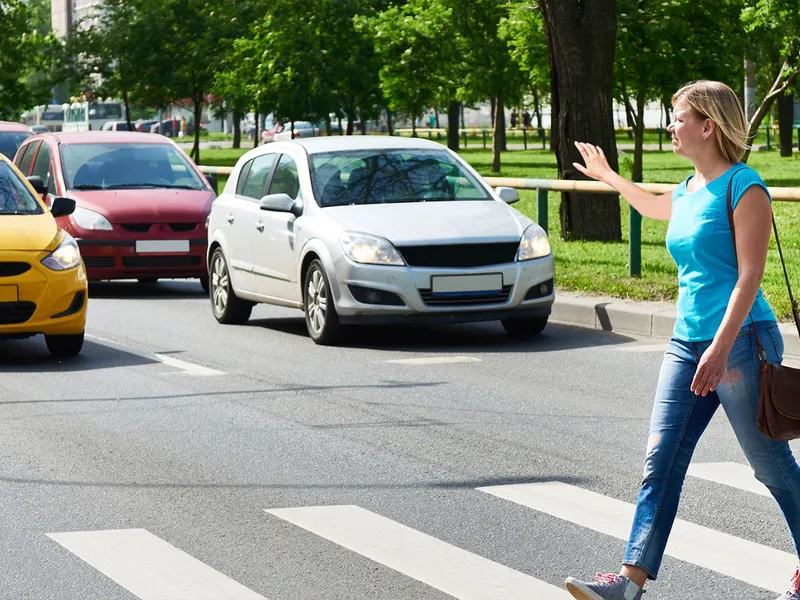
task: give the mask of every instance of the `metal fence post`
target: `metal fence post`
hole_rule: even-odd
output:
[[[537,191],[537,212],[538,210],[537,220],[540,227],[547,233],[548,231],[548,190],[539,188]]]
[[[632,207],[630,207],[630,214],[629,223],[630,233],[629,250],[630,276],[635,277],[641,276],[641,229],[642,219],[641,214]]]

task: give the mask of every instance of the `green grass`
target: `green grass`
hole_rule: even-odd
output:
[[[559,193],[549,193],[548,216],[551,241],[556,261],[556,279],[559,289],[584,293],[643,300],[674,300],[677,295],[676,268],[664,245],[667,223],[644,218],[642,226],[642,277],[629,277],[629,212],[627,202],[621,201],[622,241],[613,243],[572,241],[567,243],[560,238]],[[501,173],[491,173],[491,151],[467,147],[460,154],[482,175],[491,176],[554,179],[558,177],[556,158],[551,152],[542,150],[510,151],[502,154]],[[800,202],[775,202],[774,207],[786,263],[793,288],[800,297]],[[794,153],[792,158],[780,158],[777,152],[752,152],[748,164],[758,171],[769,186],[786,187],[800,187],[800,154]],[[669,152],[646,152],[644,156],[644,181],[656,183],[678,183],[692,172],[691,163]],[[791,311],[781,266],[773,236],[763,286],[764,292],[780,319],[790,319]],[[202,150],[203,164],[232,166],[248,148],[238,150]],[[533,219],[537,219],[536,191],[520,190],[521,201],[514,207]],[[220,190],[226,178],[220,176]],[[625,156],[619,161],[625,166]]]

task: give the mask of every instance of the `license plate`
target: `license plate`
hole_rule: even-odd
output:
[[[18,286],[4,285],[6,286],[0,286],[0,302],[18,302]]]
[[[472,294],[486,292],[498,292],[502,290],[503,282],[503,275],[499,273],[497,274],[467,275],[449,276],[432,276],[431,287],[432,293],[436,295],[445,295]]]
[[[136,241],[135,248],[136,253],[188,253],[190,250],[190,244],[189,240],[144,240],[140,241]]]

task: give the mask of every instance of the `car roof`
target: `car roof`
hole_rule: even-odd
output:
[[[417,138],[410,138],[397,136],[373,135],[356,135],[352,136],[328,136],[312,138],[301,138],[283,143],[302,146],[308,154],[354,150],[403,149],[432,150],[446,150],[446,147],[436,142]]]
[[[17,122],[0,121],[0,131],[5,132],[29,132],[30,130],[26,124]]]
[[[171,145],[170,140],[160,135],[142,132],[124,131],[91,131],[87,132],[80,132],[41,134],[42,137],[50,136],[55,137],[58,143],[65,145],[74,144],[107,143],[145,143]]]

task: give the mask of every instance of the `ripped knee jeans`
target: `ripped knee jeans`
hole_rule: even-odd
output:
[[[672,339],[665,354],[660,373],[651,420],[643,480],[638,497],[634,520],[623,563],[643,569],[651,580],[656,578],[677,511],[682,485],[695,447],[717,408],[721,404],[756,478],[766,485],[778,503],[790,530],[796,549],[800,555],[800,468],[794,458],[787,442],[777,442],[764,437],[757,428],[760,365],[756,343],[749,326],[742,329],[730,353],[726,373],[716,390],[703,397],[696,396],[689,390],[700,359],[712,341],[688,342]],[[783,355],[783,341],[776,323],[767,321],[754,323],[769,363],[780,363]]]

